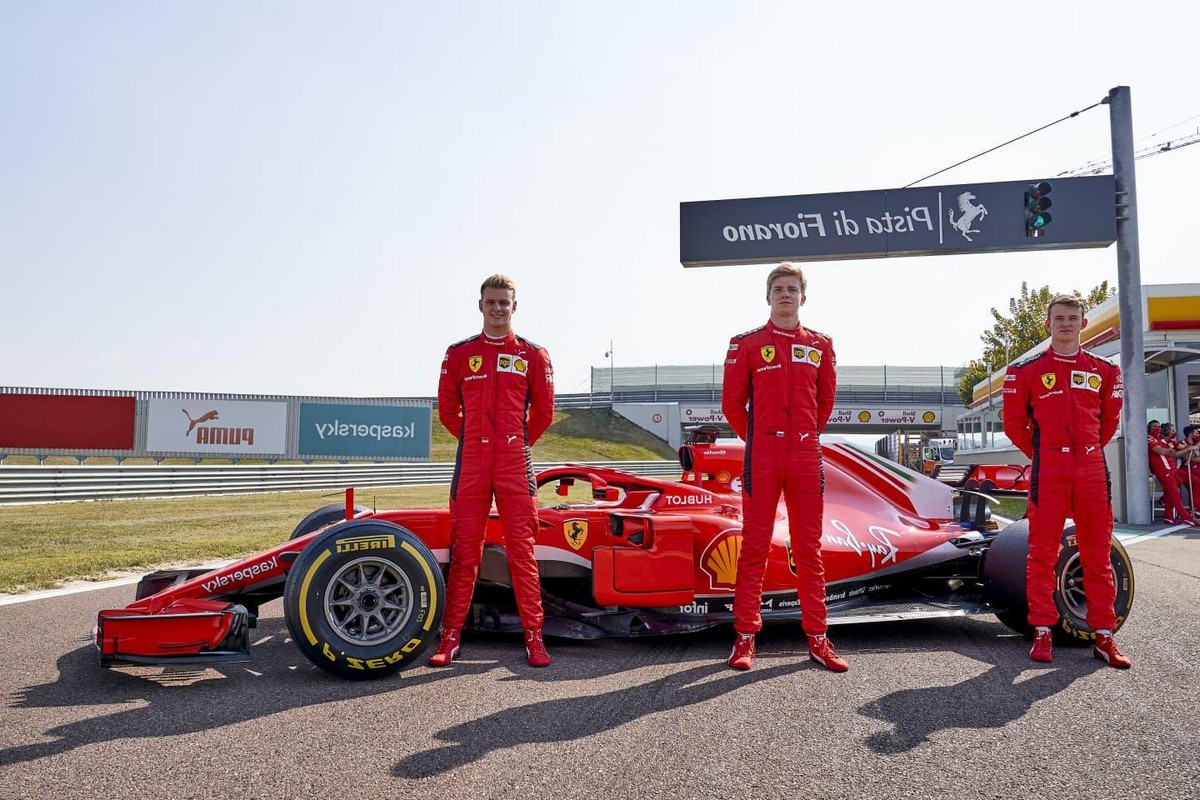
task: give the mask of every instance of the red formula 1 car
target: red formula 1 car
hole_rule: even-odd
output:
[[[450,521],[447,509],[369,511],[353,507],[350,491],[346,503],[316,510],[299,524],[288,542],[220,569],[159,572],[143,577],[132,605],[100,612],[94,636],[102,665],[248,660],[248,635],[262,604],[281,596],[291,637],[310,660],[333,674],[350,678],[382,677],[414,662],[435,642],[444,603],[443,571],[449,562]],[[732,622],[731,602],[741,538],[740,479],[743,445],[717,443],[715,429],[698,429],[680,450],[681,480],[664,480],[586,465],[556,466],[537,475],[542,507],[536,553],[541,570],[548,635],[581,638],[679,633]],[[1024,583],[1027,529],[1023,520],[997,532],[984,495],[960,491],[845,443],[824,445],[825,497],[823,550],[830,624],[994,613],[1009,627],[1027,633]],[[468,628],[490,631],[519,631],[498,519],[493,514]],[[797,621],[799,614],[785,508],[781,505],[765,578],[762,613],[766,622]],[[1062,622],[1055,634],[1064,642],[1089,640],[1080,565],[1072,528],[1066,528],[1057,569]],[[1122,546],[1114,540],[1112,552],[1119,624],[1128,616],[1134,595],[1133,567]]]

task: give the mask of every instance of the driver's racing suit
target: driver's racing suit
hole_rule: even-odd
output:
[[[724,370],[722,411],[734,432],[746,442],[743,478],[743,541],[737,565],[734,606],[735,628],[739,634],[756,634],[762,627],[760,608],[763,583],[781,491],[785,499],[804,632],[812,636],[826,633],[825,581],[820,548],[823,512],[823,471],[819,438],[832,412],[836,388],[836,361],[831,339],[811,329],[786,330],[768,322],[765,326],[731,338]]]
[[[547,350],[511,332],[501,339],[480,334],[449,346],[444,358],[438,392],[438,412],[440,421],[459,441],[450,493],[451,555],[443,629],[461,630],[467,616],[481,559],[493,493],[504,531],[506,553],[522,627],[527,631],[540,631],[543,624],[538,568],[534,553],[538,519],[530,448],[552,423],[554,400],[552,368]]]
[[[1087,625],[1093,630],[1115,630],[1115,591],[1110,552],[1113,523],[1109,475],[1103,451],[1118,427],[1124,391],[1120,370],[1114,363],[1081,350],[1070,357],[1048,350],[1007,368],[1003,393],[1003,429],[1014,445],[1031,459],[1027,577],[1028,622],[1034,626],[1053,627],[1061,618],[1054,600],[1055,568],[1066,517],[1072,517],[1083,571],[1087,605]]]

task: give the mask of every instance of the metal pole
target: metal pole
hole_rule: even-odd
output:
[[[1121,347],[1120,362],[1125,391],[1121,422],[1125,460],[1125,512],[1128,523],[1147,526],[1153,521],[1148,480],[1150,458],[1141,433],[1146,421],[1143,306],[1141,288],[1134,147],[1130,90],[1126,85],[1111,89],[1106,101],[1109,105],[1116,207],[1118,290]]]

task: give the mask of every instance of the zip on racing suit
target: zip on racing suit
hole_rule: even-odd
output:
[[[725,363],[722,411],[736,434],[746,442],[743,476],[743,540],[737,567],[734,604],[735,628],[739,634],[756,634],[762,627],[760,608],[763,582],[781,491],[788,511],[789,532],[796,572],[803,631],[812,636],[826,633],[825,583],[820,547],[823,512],[823,472],[819,437],[832,413],[836,388],[836,360],[831,339],[811,329],[786,330],[768,322],[765,326],[731,338]]]
[[[438,390],[438,412],[440,421],[459,441],[450,493],[451,555],[443,629],[458,631],[463,627],[469,608],[481,559],[493,493],[505,535],[505,548],[517,606],[525,631],[541,631],[543,619],[538,568],[534,553],[538,519],[530,449],[552,422],[554,402],[552,366],[547,350],[510,332],[506,337],[494,338],[482,333],[450,346],[445,354]]]
[[[1110,479],[1103,451],[1118,427],[1124,391],[1120,369],[1108,360],[1080,350],[1068,357],[1048,350],[1007,368],[1003,393],[1003,429],[1014,445],[1031,459],[1027,577],[1028,622],[1034,626],[1053,627],[1061,618],[1054,600],[1055,571],[1065,519],[1072,517],[1083,571],[1087,605],[1087,625],[1093,630],[1115,630],[1115,591],[1110,552],[1113,523]]]

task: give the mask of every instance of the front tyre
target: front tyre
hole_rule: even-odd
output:
[[[444,606],[445,591],[442,573],[432,553],[419,538],[402,527],[379,520],[358,520],[339,524],[319,534],[300,552],[288,574],[284,595],[284,611],[289,633],[303,654],[316,665],[339,677],[362,680],[387,676],[409,665],[435,642]]]
[[[989,548],[983,567],[985,595],[989,604],[997,608],[996,616],[1005,625],[1031,639],[1034,631],[1027,621],[1028,609],[1026,594],[1025,566],[1028,553],[1028,520],[1021,520],[1004,529]],[[1059,614],[1059,622],[1052,628],[1056,644],[1087,646],[1095,637],[1086,621],[1087,609],[1083,572],[1075,536],[1074,525],[1064,528],[1061,548],[1055,566],[1056,584],[1054,598]],[[1131,561],[1123,545],[1114,537],[1111,544],[1111,561],[1116,593],[1114,606],[1117,630],[1123,625],[1132,608],[1134,596],[1134,576]]]
[[[309,534],[324,527],[346,519],[345,504],[329,504],[313,511],[300,521],[288,539],[293,540]],[[370,510],[360,505],[354,505],[352,510],[356,516]]]

